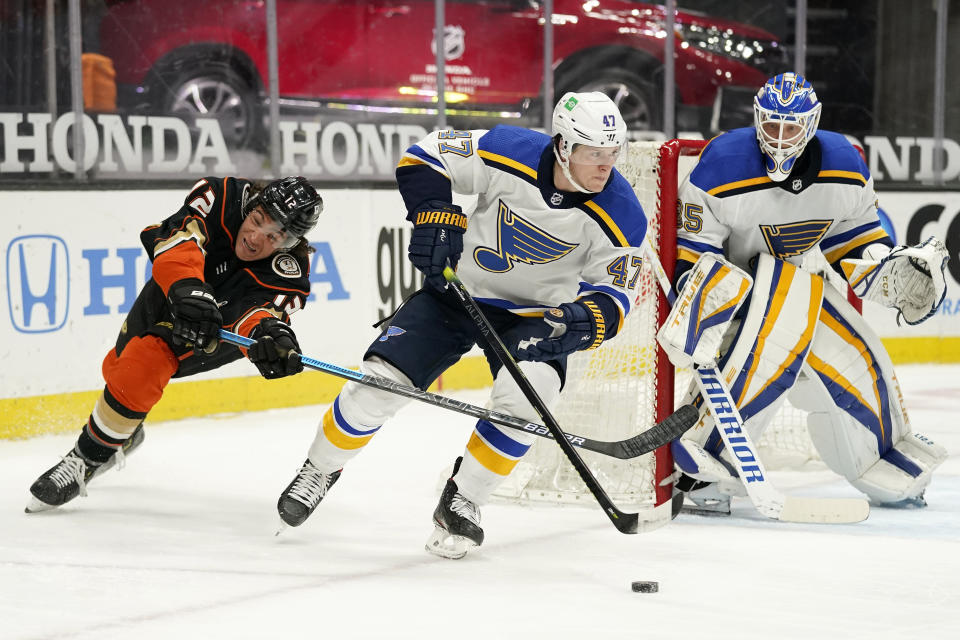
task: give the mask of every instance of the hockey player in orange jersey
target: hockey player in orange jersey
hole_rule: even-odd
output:
[[[101,367],[106,384],[73,448],[30,486],[31,499],[25,511],[29,513],[58,507],[86,492],[86,483],[113,465],[143,440],[143,421],[161,397],[169,380],[211,370],[243,357],[239,348],[219,343],[218,332],[223,327],[256,340],[246,354],[265,378],[278,378],[302,371],[297,340],[288,323],[290,314],[303,307],[309,294],[309,245],[304,237],[316,224],[322,209],[322,198],[303,177],[287,177],[262,186],[245,179],[207,177],[194,184],[180,209],[161,223],[144,229],[139,236],[153,265],[152,276],[137,297],[122,326],[114,348],[108,352]]]

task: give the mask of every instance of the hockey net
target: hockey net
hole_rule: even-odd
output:
[[[566,385],[554,414],[563,430],[599,440],[618,440],[631,437],[670,415],[691,381],[690,371],[675,371],[655,341],[656,332],[669,310],[652,270],[645,264],[640,268],[638,291],[641,303],[631,312],[618,335],[595,350],[575,353],[569,360]],[[664,143],[645,141],[631,143],[627,161],[616,167],[632,185],[648,217],[648,233],[668,274],[672,272],[676,254],[675,215],[678,185],[692,169],[705,140],[674,140]],[[595,505],[594,499],[556,443],[538,439],[494,495],[494,499],[507,502]],[[578,451],[613,501],[623,508],[648,509],[666,502],[671,497],[673,463],[668,446],[633,460],[621,460],[582,450]],[[765,463],[771,468],[795,467],[818,457],[807,433],[806,414],[787,402],[764,432],[758,444]],[[815,259],[807,268],[826,267],[825,261]]]
[[[554,414],[563,430],[600,440],[618,440],[631,437],[667,417],[673,410],[673,367],[656,344],[655,333],[669,311],[652,270],[645,263],[639,268],[637,292],[641,301],[628,316],[618,335],[595,350],[576,353],[569,358],[566,385]],[[678,182],[691,170],[704,141],[675,140],[668,143],[632,142],[625,162],[616,167],[633,186],[648,218],[648,234],[657,248],[662,262],[669,273],[675,260],[675,234],[674,215]],[[596,504],[593,498],[556,443],[538,439],[495,494],[496,498],[523,503]],[[672,496],[672,459],[666,446],[657,451],[631,460],[620,460],[580,449],[581,455],[611,499],[623,507],[644,508],[662,504]]]

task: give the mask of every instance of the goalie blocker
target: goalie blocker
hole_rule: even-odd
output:
[[[946,457],[946,451],[925,437],[912,433],[890,360],[879,338],[836,288],[825,286],[823,278],[766,254],[760,254],[743,324],[728,329],[728,338],[736,331],[733,343],[724,352],[719,365],[751,438],[756,441],[789,392],[793,404],[812,411],[807,421],[812,440],[826,464],[878,504],[922,504],[922,496],[934,470]],[[729,483],[734,462],[708,414],[672,447],[677,465],[686,475],[705,482],[718,482],[730,488],[740,483]],[[696,386],[691,386],[686,402],[697,396]],[[893,264],[886,268],[915,268]]]

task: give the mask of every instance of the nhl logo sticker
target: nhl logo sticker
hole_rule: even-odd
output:
[[[465,51],[465,29],[458,25],[445,25],[443,29],[443,38],[444,56],[447,61],[454,60],[462,57]],[[431,43],[431,53],[436,57],[436,31],[434,28]]]
[[[555,206],[559,206],[563,200],[563,195],[558,192],[554,192],[550,198],[550,203]]]
[[[298,262],[292,255],[285,253],[281,253],[276,255],[272,263],[272,267],[275,272],[282,277],[294,278],[301,276],[301,270]]]
[[[801,179],[797,178],[793,180],[792,185],[792,189],[795,191],[799,191],[802,189],[803,183]]]

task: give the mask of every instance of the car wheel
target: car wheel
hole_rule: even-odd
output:
[[[599,73],[590,78],[584,78],[569,85],[564,91],[590,92],[598,91],[608,96],[618,107],[629,130],[659,130],[661,126],[661,109],[655,100],[656,92],[652,84],[644,81],[637,74],[620,70],[607,70]]]
[[[168,73],[161,76],[164,89],[161,93],[159,108],[162,112],[182,117],[195,134],[194,119],[198,117],[215,118],[218,122],[226,143],[230,148],[249,148],[261,146],[263,142],[260,106],[255,92],[243,79],[227,65]]]

